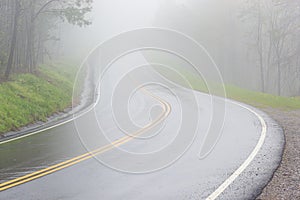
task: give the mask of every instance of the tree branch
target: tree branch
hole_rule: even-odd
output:
[[[33,19],[33,21],[35,21],[37,17],[41,14],[44,9],[52,3],[56,1],[61,1],[59,0],[50,0],[42,6],[35,15]]]

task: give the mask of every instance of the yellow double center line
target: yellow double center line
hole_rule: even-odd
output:
[[[106,152],[112,149],[128,142],[140,135],[151,129],[160,123],[167,118],[171,111],[171,108],[169,104],[162,99],[152,94],[145,90],[144,90],[147,94],[160,102],[163,106],[163,111],[161,115],[155,120],[150,123],[146,126],[131,135],[126,136],[122,138],[100,148],[82,155],[73,158],[55,165],[49,167],[35,172],[15,179],[5,182],[0,184],[0,191],[3,191],[16,186],[26,183],[39,178],[58,171],[74,165],[81,162],[91,158],[95,156]]]

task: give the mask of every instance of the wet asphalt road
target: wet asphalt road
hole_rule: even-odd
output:
[[[55,199],[206,199],[240,167],[253,151],[261,137],[262,127],[260,122],[256,115],[235,102],[227,101],[223,112],[223,99],[212,101],[211,96],[172,85],[160,80],[161,85],[153,84],[145,85],[128,96],[128,115],[122,107],[117,107],[124,101],[119,94],[129,89],[134,88],[135,84],[126,76],[103,95],[93,111],[70,123],[43,133],[5,144],[0,146],[1,151],[0,172],[1,183],[44,168],[103,146],[146,127],[165,113],[165,118],[161,119],[154,127],[119,145],[92,158],[51,174],[7,190],[0,192],[0,199],[50,200]],[[253,199],[260,191],[268,181],[279,162],[283,139],[275,122],[259,111],[257,111],[266,121],[268,127],[267,134],[263,147],[249,165],[230,186],[225,188],[219,197],[221,199]],[[222,125],[219,133],[209,133],[212,123],[214,132],[216,126]],[[164,102],[170,107],[170,113],[167,112]],[[220,120],[225,123],[219,124],[212,120]],[[142,70],[143,80],[148,80]],[[114,110],[106,102],[112,102]],[[213,151],[208,151],[206,145],[210,146]],[[154,75],[149,75],[149,84]],[[154,73],[148,70],[148,75]],[[103,80],[110,82],[115,80]],[[214,112],[218,109],[222,112]],[[208,152],[208,156],[202,156]]]

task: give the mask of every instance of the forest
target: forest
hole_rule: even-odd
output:
[[[55,48],[55,44],[60,42],[59,33],[59,29],[62,24],[67,23],[79,26],[86,26],[91,23],[88,18],[88,14],[92,8],[92,0],[1,0],[0,5],[0,77],[2,81],[9,80],[11,74],[18,73],[35,73],[39,65],[47,59],[51,58],[56,49]]]
[[[226,83],[253,90],[268,93],[285,96],[300,96],[300,85],[300,0],[287,1],[281,0],[230,0],[222,1],[212,0],[204,4],[199,1],[187,1],[187,5],[181,6],[171,0],[160,1],[159,9],[155,13],[155,19],[151,26],[171,28],[191,36],[204,46],[210,53],[216,62]],[[39,65],[47,60],[52,59],[59,53],[59,44],[62,43],[60,35],[61,27],[67,23],[78,26],[86,26],[91,24],[89,17],[92,7],[92,0],[0,0],[0,80],[8,80],[12,73],[34,73]],[[97,43],[102,29],[98,26],[99,34],[88,33],[82,48],[89,41],[96,40],[92,44]],[[96,18],[103,18],[101,11]],[[72,42],[78,44],[78,39]]]
[[[283,0],[228,0],[224,1],[212,0],[204,3],[201,1],[189,1],[189,4],[177,5],[172,0],[164,4],[157,14],[156,26],[166,26],[191,36],[207,49],[215,61],[219,68],[226,83],[253,90],[277,95],[288,96],[300,96],[300,20],[300,0],[287,1]]]
[[[276,93],[281,96],[287,88],[295,88],[295,95],[300,95],[300,89],[298,88],[300,76],[300,42],[299,38],[300,34],[300,1],[298,0],[289,1],[275,0],[267,0],[263,1],[257,0],[249,0],[246,5],[244,13],[241,17],[242,21],[252,21],[249,25],[252,29],[250,35],[252,49],[256,55],[255,57],[259,66],[260,82],[261,91],[264,92],[268,91],[268,88],[276,88]]]

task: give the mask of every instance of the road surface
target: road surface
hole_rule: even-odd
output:
[[[279,163],[283,141],[280,127],[263,113],[253,108],[228,100],[217,98],[213,101],[211,96],[178,86],[165,80],[152,69],[145,65],[135,69],[123,66],[123,70],[108,70],[109,78],[103,80],[100,90],[102,92],[94,109],[72,122],[41,133],[0,145],[0,151],[1,158],[0,165],[0,199],[50,200],[55,199],[217,199],[252,199],[256,197],[267,183]],[[120,69],[117,62],[115,69]]]

